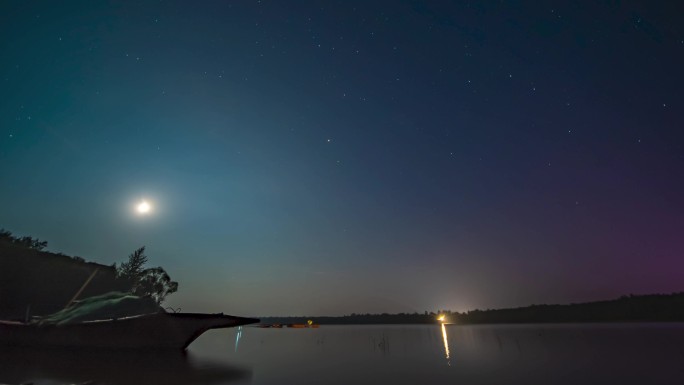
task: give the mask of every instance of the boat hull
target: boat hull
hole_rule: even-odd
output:
[[[259,322],[255,319],[218,314],[169,313],[156,313],[111,320],[92,321],[63,325],[39,325],[14,322],[0,321],[0,346],[41,346],[118,349],[184,349],[200,335],[210,329],[234,327]]]

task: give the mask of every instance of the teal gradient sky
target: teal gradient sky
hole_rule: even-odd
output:
[[[49,240],[49,249],[107,264],[121,261],[138,246],[146,245],[151,265],[162,265],[181,286],[168,304],[190,311],[219,311],[247,315],[327,314],[484,308],[605,299],[625,294],[684,291],[684,139],[683,122],[684,14],[678,2],[581,4],[566,2],[512,2],[492,3],[400,1],[352,2],[205,1],[73,2],[3,1],[0,8],[0,228]],[[137,216],[132,208],[142,198],[154,203],[154,213],[147,217]]]

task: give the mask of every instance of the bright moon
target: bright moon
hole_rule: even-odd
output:
[[[136,207],[137,212],[140,214],[146,214],[150,212],[151,208],[150,204],[146,201],[141,201]]]

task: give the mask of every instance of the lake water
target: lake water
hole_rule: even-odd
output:
[[[187,354],[143,355],[99,353],[84,354],[60,351],[2,351],[0,358],[0,383],[67,384],[327,384],[564,384],[684,384],[684,324],[617,324],[541,325],[480,325],[476,326],[428,325],[322,326],[318,329],[264,329],[249,327],[208,332],[192,344]]]

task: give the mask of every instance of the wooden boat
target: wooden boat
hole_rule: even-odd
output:
[[[256,326],[260,328],[281,328],[284,326],[281,324],[260,324]]]
[[[227,328],[259,322],[258,319],[231,316],[222,314],[172,313],[159,312],[115,319],[88,321],[62,325],[45,325],[8,321],[0,321],[0,346],[63,347],[119,349],[184,349],[203,333],[210,329]]]

